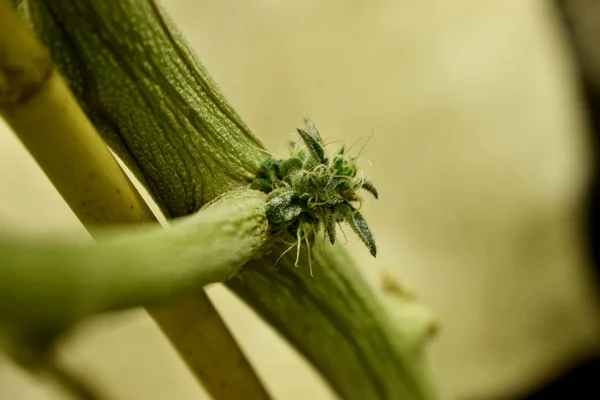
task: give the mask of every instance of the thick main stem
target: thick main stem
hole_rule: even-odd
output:
[[[116,3],[97,0],[30,0],[34,24],[99,132],[146,186],[169,218],[193,213],[205,202],[225,191],[248,184],[267,155],[259,142],[225,98],[156,0],[122,0]],[[301,256],[301,268],[294,268],[294,257],[285,255],[275,267],[275,261],[289,245],[280,245],[267,257],[249,264],[242,272],[242,279],[226,282],[229,287],[273,326],[317,368],[342,398],[351,400],[376,399],[431,399],[436,397],[422,355],[424,340],[414,337],[419,334],[427,336],[429,321],[418,319],[410,330],[398,326],[399,321],[406,325],[412,317],[396,318],[364,280],[353,261],[341,248],[324,245],[316,251],[318,263],[313,266],[315,277],[309,275],[307,257]]]
[[[54,67],[46,50],[23,25],[7,0],[0,0],[0,112],[28,149],[80,220],[93,233],[96,225],[155,222],[155,218],[103,142]],[[166,303],[156,309],[148,308],[149,313],[169,338],[198,379],[215,399],[237,399],[247,395],[257,399],[265,399],[269,397],[238,345],[205,293],[199,291],[190,296]],[[198,310],[195,318],[190,319],[190,309]],[[221,348],[219,355],[212,352],[211,348]]]

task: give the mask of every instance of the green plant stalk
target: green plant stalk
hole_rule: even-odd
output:
[[[181,299],[185,305],[185,295],[198,292],[205,285],[226,280],[238,271],[267,241],[269,228],[265,213],[265,194],[246,189],[228,192],[197,213],[181,219],[164,230],[157,226],[122,230],[117,234],[108,235],[99,243],[60,245],[25,244],[0,242],[0,330],[18,341],[33,340],[29,345],[45,347],[47,343],[85,317],[102,312],[163,303],[168,300]],[[53,360],[45,360],[44,368],[67,389],[83,399],[99,398],[93,389],[81,378]],[[11,350],[15,359],[34,372],[38,370],[40,354]],[[217,346],[207,358],[216,360],[222,349]],[[172,318],[171,306],[157,309]],[[245,396],[252,391],[236,391],[235,396]],[[227,360],[212,368],[227,368]],[[206,337],[203,330],[196,335]]]
[[[17,17],[6,0],[0,0],[0,103],[0,112],[28,149],[83,224],[93,233],[98,225],[148,222],[155,223],[155,218],[94,129],[54,67],[47,52]],[[203,291],[198,291],[189,296],[162,304],[154,310],[151,306],[148,311],[207,390],[216,399],[236,399],[246,394],[258,399],[268,399],[267,393],[226,326]],[[22,2],[17,2],[21,11],[28,11],[27,4]],[[37,336],[52,336],[57,332],[38,332]],[[190,308],[198,311],[196,318],[190,319]],[[212,350],[219,349],[218,355]]]
[[[34,333],[34,345],[43,345],[53,337],[36,337],[37,334],[60,334],[82,319],[93,314],[143,305],[148,306],[162,303],[184,305],[188,294],[196,293],[205,285],[227,279],[262,247],[268,236],[268,224],[265,214],[264,194],[250,190],[229,191],[196,214],[183,218],[164,230],[157,226],[121,230],[116,234],[105,233],[105,239],[99,243],[60,245],[38,245],[0,242],[0,327],[4,333],[18,340]],[[100,398],[86,381],[53,360],[46,360],[44,371],[54,377],[67,389],[83,399]],[[40,354],[12,350],[17,359],[27,368],[37,372]],[[205,358],[217,360],[213,368],[228,368],[228,361],[219,362],[218,356],[222,349],[218,346],[210,348],[211,354]],[[234,396],[244,396],[252,393],[253,387],[246,387],[244,392],[239,388],[235,390]],[[171,306],[156,309],[173,318]],[[203,329],[197,336],[204,338],[206,334]],[[198,314],[192,314],[191,319],[196,319]]]
[[[149,190],[167,218],[174,218],[190,214],[220,193],[236,187],[253,176],[265,154],[257,151],[262,145],[218,91],[210,90],[215,84],[203,69],[197,68],[193,54],[179,40],[176,32],[170,32],[169,22],[163,19],[162,11],[154,1],[105,2],[101,1],[37,1],[29,1],[33,23],[76,96],[101,135]],[[71,31],[81,21],[94,22],[91,26],[81,26]],[[132,161],[132,155],[145,157],[143,163]],[[119,88],[119,98],[114,98],[114,88]],[[90,70],[92,61],[101,63]],[[162,168],[169,168],[172,173],[164,174]],[[140,21],[143,25],[128,25],[134,21]],[[144,23],[149,17],[155,23],[151,24]],[[170,80],[177,85],[163,85]],[[115,74],[115,69],[122,69],[121,73]],[[241,151],[246,157],[237,157]],[[148,57],[148,52],[158,57]]]
[[[52,181],[54,185],[83,224],[89,228],[109,223],[120,224],[155,221],[154,216],[120,167],[87,117],[81,110],[66,84],[57,72],[47,51],[14,15],[7,2],[3,0],[0,4],[1,9],[0,44],[0,113]]]
[[[69,81],[71,87],[100,133],[147,187],[168,217],[175,217],[193,212],[204,202],[223,191],[245,184],[253,177],[265,155],[261,145],[224,97],[161,7],[154,0],[126,0],[116,3],[97,0],[81,1],[32,0],[31,5],[34,25]],[[282,244],[265,259],[251,263],[242,273],[242,279],[228,282],[229,287],[286,337],[323,375],[343,399],[428,399],[436,397],[422,358],[422,346],[425,340],[416,340],[414,331],[397,326],[398,321],[363,280],[356,266],[342,249],[324,245],[318,253],[314,279],[309,276],[306,256],[302,257],[301,268],[294,268],[294,256],[284,256],[274,268],[275,260],[288,246]],[[419,317],[415,317],[415,326],[428,325]],[[428,329],[421,329],[425,338]]]
[[[0,299],[0,321],[20,326],[45,329],[49,325],[60,323],[66,327],[84,317],[101,312],[161,303],[171,298],[198,291],[205,285],[226,280],[236,273],[265,244],[268,234],[268,222],[265,215],[265,194],[248,189],[228,192],[197,213],[184,218],[163,229],[158,226],[124,229],[97,243],[87,243],[51,245],[0,242]]]

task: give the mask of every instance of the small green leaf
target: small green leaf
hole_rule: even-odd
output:
[[[320,163],[324,163],[326,161],[324,155],[324,150],[320,143],[311,135],[305,131],[301,129],[296,129],[304,142],[310,153],[313,158]]]
[[[376,256],[377,251],[375,241],[371,232],[368,226],[361,213],[356,210],[348,220],[348,222],[352,228],[361,240],[366,245],[370,252],[373,257],[377,257]]]
[[[361,186],[361,188],[367,191],[372,194],[375,199],[378,199],[378,192],[377,190],[370,181],[364,181]]]
[[[326,214],[328,214],[325,221],[325,225],[326,231],[332,245],[335,243],[336,239],[335,216],[333,212],[329,212]]]

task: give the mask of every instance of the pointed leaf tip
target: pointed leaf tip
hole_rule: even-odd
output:
[[[367,191],[372,194],[375,199],[378,199],[378,192],[377,190],[370,181],[364,181],[361,186],[361,188]]]
[[[335,244],[336,238],[335,220],[333,214],[330,214],[326,221],[325,220],[325,225],[326,231],[332,245]]]
[[[320,143],[310,134],[303,130],[298,128],[297,131],[308,149],[310,153],[318,162],[323,163],[325,162],[324,150]]]
[[[361,212],[356,211],[348,221],[355,232],[361,240],[367,247],[373,257],[376,257],[377,250],[374,238],[366,222],[362,216]]]
[[[313,121],[306,117],[304,119],[306,130],[309,134],[313,136],[313,137],[318,143],[322,144],[323,142],[321,137]]]

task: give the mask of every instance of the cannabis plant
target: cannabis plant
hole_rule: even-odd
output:
[[[383,294],[365,283],[357,266],[336,240],[336,224],[348,223],[375,257],[377,245],[359,210],[364,192],[378,195],[372,183],[361,176],[352,154],[343,148],[327,156],[323,142],[313,123],[297,131],[303,144],[290,144],[290,158],[274,159],[230,105],[157,0],[35,0],[13,1],[21,15],[20,19],[7,0],[0,0],[0,112],[84,225],[95,235],[99,225],[145,223],[143,229],[124,230],[96,243],[77,245],[0,244],[0,322],[10,333],[14,357],[22,363],[47,365],[64,382],[73,382],[51,356],[56,339],[77,321],[94,313],[144,305],[195,375],[214,399],[270,398],[201,288],[208,283],[223,282],[306,357],[342,399],[436,399],[423,359],[422,348],[431,331],[430,316],[419,314],[397,284],[387,284]],[[148,190],[166,218],[175,219],[165,230],[156,225],[154,217],[106,147],[106,142]],[[296,239],[297,255],[288,254],[290,233]],[[326,235],[330,243],[318,240],[318,235]],[[308,266],[320,271],[312,278]],[[217,356],[206,348],[221,348]]]

